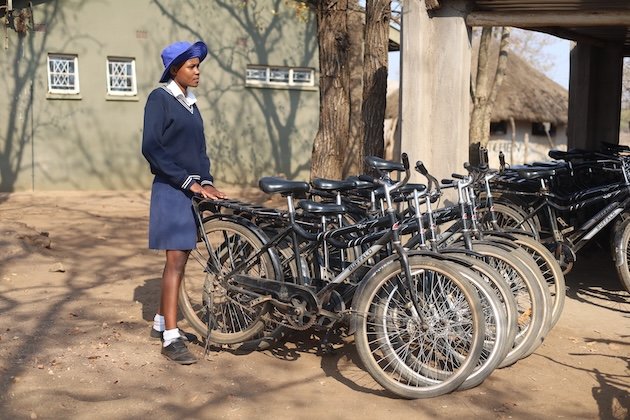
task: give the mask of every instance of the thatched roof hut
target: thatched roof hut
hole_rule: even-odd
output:
[[[499,121],[513,119],[534,122],[550,122],[557,125],[566,125],[568,120],[568,91],[564,88],[531,66],[525,60],[510,51],[508,59],[505,77],[499,91],[492,112],[492,121]],[[494,68],[490,74],[494,76]]]
[[[566,125],[568,118],[568,91],[564,88],[531,66],[515,53],[509,52],[506,73],[493,109],[492,122],[508,120],[512,117],[516,120],[534,122],[550,122],[557,125]],[[394,118],[398,116],[399,93],[398,86],[389,89],[387,99],[386,118]],[[496,66],[496,52],[491,57],[494,64],[489,73],[493,78]],[[476,54],[473,54],[472,70],[476,73]]]

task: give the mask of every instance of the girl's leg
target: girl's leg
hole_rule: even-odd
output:
[[[184,275],[185,267],[188,257],[190,251],[174,250],[166,250],[166,261],[162,277],[161,296],[159,313],[163,315],[165,320],[165,330],[177,328],[177,319],[178,299],[179,287]]]
[[[162,350],[162,354],[174,362],[186,365],[196,363],[197,359],[187,348],[183,340],[177,327],[178,296],[180,284],[183,278],[189,251],[173,250],[166,250],[166,261],[162,277],[162,281],[160,311],[164,316],[165,323],[164,340]]]

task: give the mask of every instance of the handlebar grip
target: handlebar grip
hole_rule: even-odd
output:
[[[417,161],[416,164],[415,169],[424,176],[426,176],[428,175],[428,171],[424,165],[422,161]]]
[[[484,147],[480,148],[480,166],[483,165],[487,165],[488,161],[488,149]]]
[[[409,160],[407,153],[402,153],[401,157],[403,165],[406,171],[408,171],[410,167]]]
[[[442,179],[440,183],[443,185],[452,185],[455,181],[452,179]]]
[[[450,175],[453,177],[451,178],[460,179],[465,179],[465,176],[463,175],[458,174],[454,173]]]

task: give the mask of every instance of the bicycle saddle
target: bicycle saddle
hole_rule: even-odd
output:
[[[521,168],[515,169],[521,178],[530,179],[551,178],[550,177],[568,172],[568,168],[564,167],[551,168],[547,167],[530,167],[526,168]]]
[[[316,178],[311,181],[311,183],[315,188],[326,191],[347,191],[356,188],[356,183],[352,180],[348,179],[344,180],[335,180],[320,178]]]
[[[378,170],[389,172],[393,171],[397,171],[404,172],[406,167],[400,162],[389,161],[375,156],[366,156],[365,159],[366,164],[371,167]]]
[[[325,203],[317,202],[310,200],[302,200],[298,202],[298,207],[309,213],[326,216],[329,216],[343,214],[346,212],[346,206],[332,203]]]
[[[277,177],[264,177],[259,180],[259,187],[263,192],[271,194],[272,193],[279,193],[283,195],[302,193],[307,193],[310,189],[309,183],[301,181],[292,181]]]

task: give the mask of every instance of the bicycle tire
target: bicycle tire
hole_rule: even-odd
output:
[[[544,278],[550,293],[552,300],[551,321],[550,328],[553,328],[557,323],[563,311],[566,298],[566,283],[564,275],[560,266],[552,253],[546,247],[530,237],[517,234],[514,234],[515,243],[519,245],[533,257],[541,272]]]
[[[553,305],[551,295],[540,268],[532,256],[526,251],[512,241],[504,239],[492,238],[491,241],[500,244],[513,246],[514,248],[510,250],[510,254],[521,262],[527,270],[526,274],[531,279],[532,283],[538,285],[542,294],[542,313],[543,325],[536,339],[528,350],[523,354],[521,358],[525,358],[531,354],[541,345],[549,331],[551,330],[552,312]]]
[[[460,262],[474,272],[478,276],[470,277],[466,275],[466,271],[462,271],[462,275],[474,286],[479,295],[485,322],[485,331],[484,346],[477,365],[471,374],[457,389],[461,390],[470,389],[480,384],[497,368],[507,355],[513,344],[516,335],[517,307],[510,290],[505,282],[500,278],[498,273],[485,262],[454,250],[445,249],[440,252],[441,255],[447,255],[451,261],[456,263]]]
[[[538,346],[537,340],[545,333],[545,303],[542,285],[528,273],[528,269],[520,259],[516,258],[512,251],[496,244],[475,242],[473,246],[473,251],[482,255],[485,261],[498,270],[510,287],[518,308],[518,332],[513,346],[499,366],[504,367],[512,364],[524,357],[529,350]]]
[[[614,238],[614,253],[615,267],[618,274],[618,277],[623,288],[630,293],[630,220],[625,220],[620,226],[615,233]]]
[[[522,230],[534,235],[536,239],[540,239],[540,234],[536,220],[530,219],[526,219],[528,213],[513,203],[494,203],[493,206],[494,212],[497,219],[497,226],[503,230]],[[485,227],[491,229],[494,227],[490,224],[490,213],[485,209],[480,209],[480,220],[483,220]],[[518,227],[519,223],[522,223],[520,227]]]
[[[399,287],[402,278],[400,264],[397,259],[381,266],[362,284],[355,301],[355,320],[356,326],[355,341],[360,359],[371,376],[388,391],[405,398],[427,398],[445,394],[458,388],[472,372],[476,365],[483,346],[484,328],[479,299],[473,286],[461,278],[454,264],[416,255],[409,257],[409,266],[414,276],[418,297],[422,296],[424,303],[418,302],[425,322],[420,320],[420,314],[413,315],[415,308]],[[453,352],[468,355],[463,362],[450,357]],[[440,372],[434,378],[427,375],[432,369]],[[436,293],[436,289],[449,290],[447,294]],[[443,347],[437,348],[430,343],[440,343]]]
[[[213,251],[213,259],[209,254],[204,241],[199,242],[196,248],[190,253],[185,276],[180,285],[179,302],[182,313],[193,329],[208,340],[218,344],[235,344],[242,343],[255,336],[264,328],[263,317],[271,305],[264,303],[250,308],[247,302],[253,300],[251,296],[231,292],[224,282],[214,274],[219,271],[225,274],[241,262],[262,248],[263,244],[259,236],[247,227],[232,220],[211,219],[205,221],[203,226]],[[269,278],[277,278],[270,254],[265,253],[250,270],[240,273]],[[207,312],[212,311],[212,316]]]

